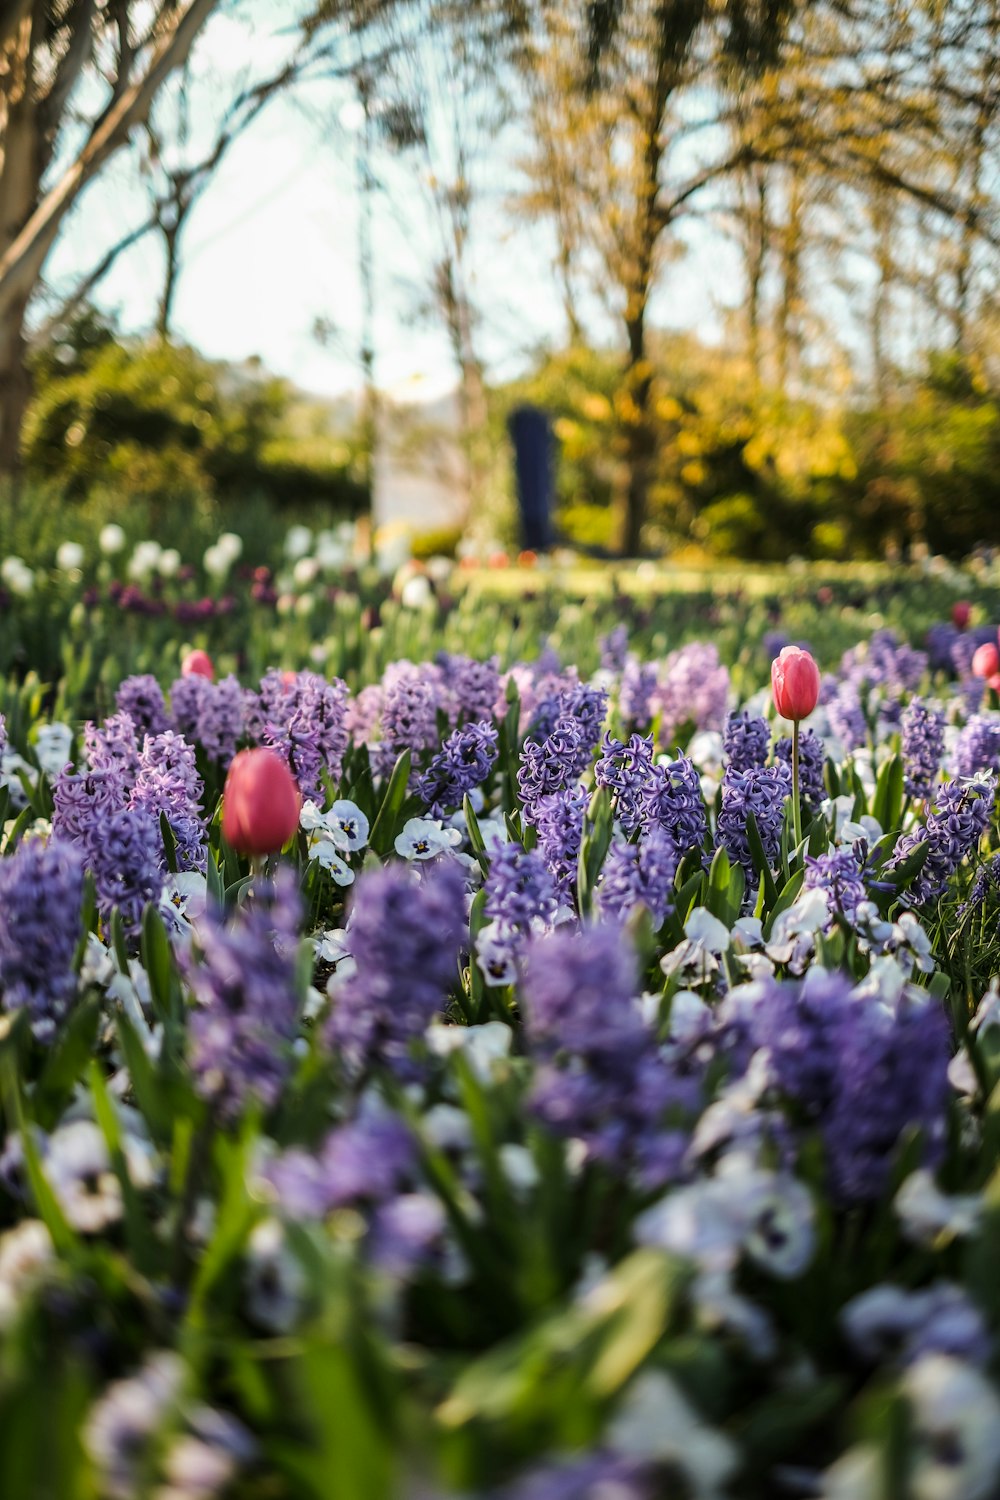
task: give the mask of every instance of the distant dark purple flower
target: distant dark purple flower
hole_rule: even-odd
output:
[[[617,673],[622,671],[625,665],[628,647],[628,627],[624,624],[619,624],[600,640],[601,665],[604,670]]]
[[[357,882],[348,932],[348,947],[358,967],[336,990],[328,1035],[353,1073],[360,1073],[378,1064],[405,1078],[414,1074],[413,1050],[456,982],[458,952],[467,935],[464,876],[458,863],[447,859],[425,869],[418,881],[407,866],[391,864],[361,876]]]
[[[731,861],[741,864],[749,882],[755,880],[755,870],[747,830],[748,814],[753,813],[767,862],[774,866],[779,856],[785,806],[791,790],[791,775],[787,766],[781,760],[771,767],[747,770],[742,772],[727,768],[722,783],[722,804],[717,823],[718,844],[725,849]]]
[[[954,673],[953,650],[962,638],[962,634],[951,622],[936,622],[928,630],[925,643],[930,671],[941,671],[950,675]]]
[[[453,731],[417,782],[417,793],[429,807],[431,817],[442,818],[449,812],[461,806],[465,795],[481,785],[487,778],[497,757],[498,732],[493,722],[467,723]]]
[[[668,833],[658,826],[652,826],[635,845],[622,841],[613,844],[605,862],[594,904],[603,918],[624,920],[637,905],[643,904],[649,912],[654,927],[659,928],[671,910],[674,881],[679,860],[678,853]]]
[[[594,766],[595,784],[599,787],[607,787],[613,792],[615,814],[625,833],[632,833],[641,826],[643,818],[643,790],[650,777],[653,761],[653,738],[633,734],[625,744],[606,733],[601,748],[601,754]]]
[[[661,1490],[655,1480],[654,1468],[650,1463],[605,1453],[592,1453],[585,1456],[541,1465],[498,1493],[494,1500],[652,1500]]]
[[[90,722],[85,726],[84,739],[85,753],[90,766],[95,771],[113,770],[121,775],[126,790],[130,789],[138,770],[140,746],[135,724],[129,714],[122,712],[107,718],[100,727]]]
[[[951,1052],[949,1027],[940,1005],[932,999],[916,1004],[904,998],[893,1014],[879,1003],[854,997],[847,976],[814,972],[799,984],[765,981],[754,987],[753,1005],[741,1011],[738,1026],[747,1026],[749,1049],[765,1048],[776,1087],[796,1106],[805,1125],[817,1127],[824,1143],[831,1189],[839,1203],[871,1201],[882,1196],[906,1131],[917,1127],[923,1132],[924,1158],[932,1165],[941,1155],[949,1096],[947,1070]]]
[[[577,720],[570,716],[558,718],[551,732],[540,742],[530,739],[524,742],[517,779],[526,822],[534,824],[539,801],[554,793],[564,791],[577,781],[590,762],[592,746],[588,744]]]
[[[233,1120],[251,1100],[269,1109],[277,1103],[291,1064],[291,1046],[296,1030],[298,1003],[295,980],[300,906],[295,880],[290,871],[281,869],[274,882],[255,884],[244,906],[228,921],[218,912],[208,912],[197,928],[198,957],[192,952],[182,958],[183,969],[195,1001],[188,1027],[191,1066],[200,1095],[212,1102],[222,1118]]]
[[[642,791],[644,828],[658,826],[668,833],[680,854],[702,848],[708,832],[708,821],[701,790],[700,778],[697,769],[688,757],[682,754],[666,765],[655,764]]]
[[[6,723],[4,715],[0,712],[0,758],[7,746],[7,734]]]
[[[130,808],[146,810],[159,826],[160,815],[166,816],[175,839],[179,870],[204,870],[206,860],[204,827],[202,822],[200,803],[204,788],[196,766],[194,748],[180,735],[167,731],[159,735],[145,737],[140,757],[140,765],[129,799]]]
[[[975,853],[990,822],[996,793],[996,776],[973,780],[957,780],[946,783],[938,789],[933,810],[927,814],[924,826],[902,835],[884,869],[888,876],[925,840],[929,846],[926,860],[906,894],[915,905],[923,905],[944,893],[948,880],[965,859]]]
[[[643,663],[630,654],[625,664],[619,692],[619,713],[626,726],[635,731],[643,731],[649,727],[653,716],[652,698],[657,685],[657,668],[655,663]]]
[[[762,717],[753,717],[745,712],[731,713],[726,722],[724,734],[724,750],[730,764],[737,770],[744,770],[765,765],[770,755],[771,733],[766,720]]]
[[[281,694],[272,699],[263,739],[285,757],[297,781],[303,797],[322,802],[324,797],[323,776],[327,776],[336,784],[340,781],[343,758],[350,743],[346,719],[347,687],[339,678],[329,682],[316,673],[300,672]]]
[[[10,1012],[24,1008],[28,1012],[34,1034],[43,1042],[51,1041],[76,998],[77,982],[72,963],[82,931],[83,856],[75,846],[54,838],[45,846],[35,839],[20,845],[12,856],[0,860],[0,988],[4,1009]]]
[[[859,903],[868,898],[857,859],[851,850],[844,848],[814,857],[806,856],[803,889],[819,888],[829,893],[831,911],[842,913],[849,924],[853,924]]]
[[[944,716],[941,711],[933,708],[920,698],[913,698],[903,713],[901,750],[904,770],[904,786],[907,795],[920,800],[931,798],[940,767],[944,744]]]
[[[725,719],[730,683],[728,669],[720,662],[717,646],[704,642],[690,642],[668,656],[652,701],[662,716],[660,735],[661,743],[671,746],[686,724],[697,730],[721,730]]]
[[[381,715],[381,740],[375,748],[374,765],[381,776],[388,776],[399,754],[408,749],[415,760],[437,743],[437,714],[440,703],[440,690],[427,673],[407,663],[397,663],[395,674],[386,674]]]
[[[116,706],[119,712],[127,713],[133,722],[137,736],[162,733],[170,727],[163,693],[155,677],[147,674],[130,676],[123,680],[116,693]]]
[[[280,1155],[266,1170],[266,1176],[276,1190],[282,1210],[292,1219],[309,1218],[323,1219],[336,1208],[366,1206],[388,1201],[413,1179],[417,1163],[416,1140],[400,1117],[388,1112],[363,1116],[330,1132],[318,1152],[293,1149]]]
[[[1000,715],[974,714],[959,733],[955,748],[955,771],[959,777],[971,777],[982,771],[1000,772]]]
[[[509,842],[497,845],[491,853],[490,868],[485,884],[487,893],[486,914],[489,919],[526,936],[534,919],[549,923],[555,913],[558,901],[556,884],[541,854],[535,850],[527,852],[517,843]]]
[[[531,1099],[532,1109],[555,1133],[584,1139],[592,1156],[621,1163],[623,1155],[656,1134],[667,1106],[692,1108],[700,1088],[695,1079],[676,1080],[665,1065],[637,1002],[636,957],[617,923],[574,930],[560,928],[529,946],[523,989],[526,1033],[530,1050],[538,1063]]]
[[[844,683],[826,703],[827,715],[832,732],[848,752],[858,749],[868,740],[868,729],[859,695],[856,688],[851,683]]]
[[[500,693],[500,678],[496,657],[481,662],[461,654],[443,653],[437,660],[444,673],[445,688],[449,701],[449,717],[452,722],[463,720],[469,722],[490,721]]]
[[[54,837],[70,841],[88,851],[92,841],[102,839],[108,819],[126,806],[127,794],[122,776],[113,763],[110,768],[74,773],[67,768],[57,774],[52,785],[54,808],[52,820]]]
[[[569,899],[575,886],[579,853],[582,841],[585,813],[590,799],[585,789],[577,786],[543,796],[533,806],[533,818],[539,849],[563,896]]]
[[[889,1360],[908,1366],[927,1353],[944,1353],[977,1365],[986,1365],[991,1355],[991,1341],[983,1315],[962,1287],[940,1281],[916,1291],[890,1284],[880,1284],[853,1298],[843,1309],[840,1317],[849,1340],[861,1357],[879,1365]]]
[[[109,922],[114,907],[119,909],[126,935],[134,940],[139,934],[144,905],[158,902],[164,884],[161,869],[162,843],[158,822],[145,810],[127,808],[112,814],[104,821],[100,837],[88,841],[87,858],[94,877],[98,909],[105,924]]]
[[[817,812],[827,795],[824,781],[825,747],[821,738],[810,728],[800,731],[799,755],[800,794],[803,802],[813,813]],[[791,737],[782,737],[775,748],[776,759],[787,766],[791,775],[792,741]]]

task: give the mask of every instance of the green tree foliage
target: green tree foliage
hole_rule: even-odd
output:
[[[81,500],[99,488],[115,488],[123,495],[170,506],[200,495],[223,501],[254,493],[280,504],[322,503],[340,514],[356,514],[367,507],[368,495],[356,476],[353,446],[325,430],[323,412],[309,407],[288,384],[250,367],[237,368],[205,359],[190,348],[161,341],[124,341],[92,314],[86,314],[63,338],[37,355],[33,372],[36,393],[24,427],[24,463],[29,476],[63,483],[69,498]]]
[[[939,356],[888,412],[872,401],[847,406],[798,398],[759,385],[747,360],[701,344],[692,336],[657,336],[651,344],[655,462],[649,493],[648,543],[673,553],[693,549],[715,556],[780,561],[792,553],[821,559],[879,555],[919,539],[943,554],[966,555],[978,542],[1000,543],[1000,395],[977,364]],[[511,407],[526,399],[550,412],[559,446],[556,522],[566,540],[601,551],[614,546],[614,502],[625,453],[620,434],[621,369],[614,352],[576,348],[547,357],[530,377],[499,390],[495,402],[496,432]]]

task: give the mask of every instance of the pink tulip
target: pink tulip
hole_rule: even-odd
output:
[[[181,673],[182,677],[193,676],[200,676],[212,681],[214,677],[214,665],[208,653],[201,649],[194,649],[186,654],[181,665]]]
[[[957,602],[952,606],[951,613],[952,622],[961,632],[967,628],[971,615],[971,606],[968,601],[962,600]]]
[[[1000,671],[1000,652],[995,644],[987,642],[978,647],[972,657],[971,669],[974,676],[986,679],[996,676]]]
[[[266,747],[239,751],[231,764],[223,791],[222,832],[228,843],[239,853],[257,856],[279,851],[297,830],[301,801],[298,786],[287,765],[276,752]]]
[[[816,662],[809,652],[797,646],[792,645],[784,647],[772,664],[772,688],[775,705],[779,714],[784,718],[796,722],[809,716],[817,705],[820,688],[820,673]]]

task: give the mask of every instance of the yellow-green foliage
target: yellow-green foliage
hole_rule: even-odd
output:
[[[757,386],[745,361],[683,334],[652,339],[654,377],[649,417],[655,448],[646,543],[667,550],[694,547],[711,555],[780,560],[792,552],[824,559],[879,554],[892,546],[922,538],[936,551],[962,555],[979,541],[1000,542],[1000,398],[976,368],[938,360],[884,411],[823,400],[792,399]],[[628,480],[620,434],[635,416],[623,391],[621,358],[610,352],[577,349],[549,355],[531,376],[496,392],[497,426],[515,404],[530,400],[549,412],[558,442],[557,523],[564,536],[584,547],[608,548],[614,535],[614,503]]]

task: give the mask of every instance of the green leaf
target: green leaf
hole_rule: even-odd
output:
[[[410,750],[404,750],[397,759],[388,783],[370,838],[370,846],[378,855],[386,855],[392,849],[398,829],[399,817],[406,798],[411,766]]]
[[[872,806],[872,814],[882,829],[894,829],[898,827],[902,810],[904,791],[904,773],[902,758],[897,754],[886,761],[881,768],[877,779],[875,793]]]
[[[125,1233],[135,1268],[142,1274],[151,1275],[162,1258],[130,1176],[121,1138],[119,1123],[99,1064],[95,1061],[91,1063],[89,1072],[96,1119],[107,1144],[112,1166],[121,1188],[123,1203]]]
[[[148,975],[152,1004],[158,1016],[169,1032],[176,1026],[176,1002],[179,997],[179,987],[176,981],[172,951],[162,916],[153,904],[149,902],[143,911],[140,950],[143,964]]]
[[[60,1031],[47,1056],[33,1093],[33,1106],[37,1120],[46,1131],[53,1128],[71,1098],[75,1085],[84,1073],[92,1057],[101,1011],[100,1000],[92,995],[73,1010]]]
[[[755,817],[752,811],[747,812],[747,839],[754,868],[761,881],[761,888],[764,898],[764,909],[769,911],[777,901],[778,894],[772,871],[768,862]]]

